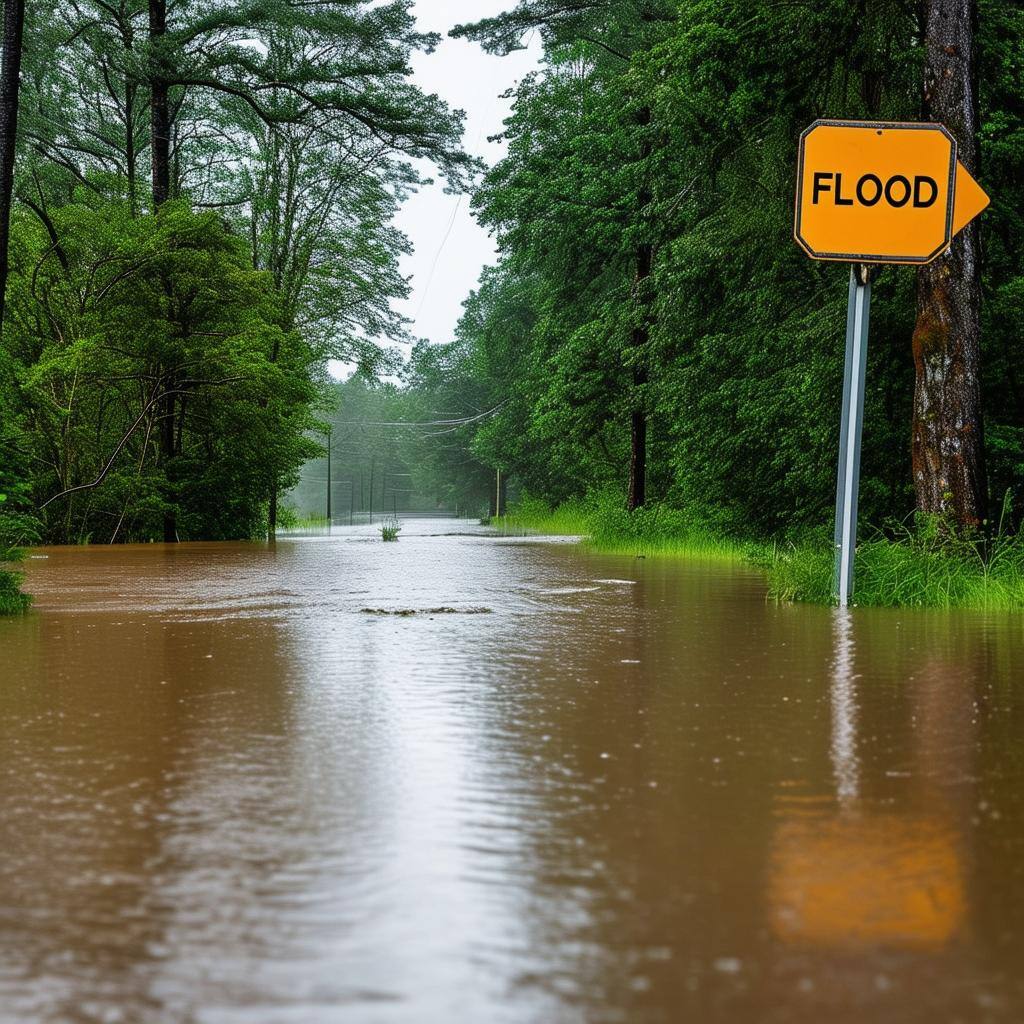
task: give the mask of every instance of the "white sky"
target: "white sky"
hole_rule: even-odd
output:
[[[396,307],[412,320],[412,336],[442,343],[451,340],[465,300],[478,281],[482,268],[495,262],[495,246],[485,231],[476,223],[470,211],[470,197],[446,195],[440,181],[411,197],[398,213],[397,226],[409,236],[415,252],[402,260],[402,272],[411,279],[411,298]],[[457,24],[474,21],[511,8],[514,0],[416,0],[415,7],[419,30],[439,32],[444,38],[432,55],[417,54],[413,61],[415,81],[425,92],[438,94],[452,107],[466,112],[464,147],[491,165],[503,155],[504,146],[488,142],[488,137],[499,133],[511,103],[499,96],[535,67],[541,50],[538,39],[527,49],[502,58],[485,54],[477,43],[446,38],[449,30]],[[343,375],[344,369],[338,364],[331,368]]]
[[[412,298],[399,308],[414,320],[413,335],[437,342],[450,341],[461,312],[461,304],[478,281],[482,267],[495,261],[494,243],[470,215],[470,197],[446,196],[440,183],[421,191],[404,205],[396,222],[416,247],[413,256],[403,261],[403,272],[412,277]],[[501,57],[488,55],[475,43],[445,38],[432,55],[417,55],[413,63],[416,82],[426,93],[437,93],[453,107],[466,110],[465,149],[493,164],[503,155],[504,147],[486,140],[499,132],[511,102],[498,97],[536,66],[540,50],[539,39],[528,50]],[[419,30],[439,32],[444,38],[454,25],[493,15],[513,7],[513,0],[417,0],[415,7]]]

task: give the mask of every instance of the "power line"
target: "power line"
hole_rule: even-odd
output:
[[[494,415],[501,410],[506,403],[507,399],[486,412],[474,416],[455,419],[443,419],[431,421],[340,421],[334,425],[339,426],[363,426],[409,428],[424,428],[447,427],[456,428],[474,423]]]
[[[416,319],[418,319],[424,308],[435,273],[444,249],[453,230],[463,197],[460,195],[452,214],[444,236],[436,253],[426,282],[421,300],[416,312]]]

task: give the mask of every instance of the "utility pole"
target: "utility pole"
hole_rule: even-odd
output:
[[[374,480],[375,460],[375,456],[372,455],[369,478],[369,521],[372,525],[373,519]]]
[[[332,469],[332,460],[331,445],[332,427],[328,425],[327,432],[328,441],[327,448],[327,485],[326,512],[329,525],[332,519],[331,471]]]

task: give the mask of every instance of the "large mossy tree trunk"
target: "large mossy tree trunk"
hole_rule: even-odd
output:
[[[8,271],[8,253],[20,85],[20,74],[24,27],[24,0],[4,0],[3,13],[2,70],[0,74],[0,331],[2,327]]]
[[[943,517],[956,527],[973,531],[985,521],[987,501],[980,388],[980,281],[978,225],[972,224],[959,234],[946,254],[917,272],[917,319],[912,343],[916,374],[912,439],[912,464],[918,511]],[[944,124],[958,141],[960,159],[972,174],[977,170],[977,101],[975,55],[976,0],[924,0],[926,63],[923,99],[925,118]]]

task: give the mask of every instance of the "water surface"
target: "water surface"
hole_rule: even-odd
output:
[[[407,522],[398,544],[382,545],[367,528],[265,544],[42,549],[27,564],[37,609],[25,619],[0,620],[0,1021],[149,1024],[527,1022],[976,1022],[1024,1020],[1024,630],[1021,617],[774,606],[756,575],[736,567],[594,555],[567,544],[504,538],[459,523]]]

